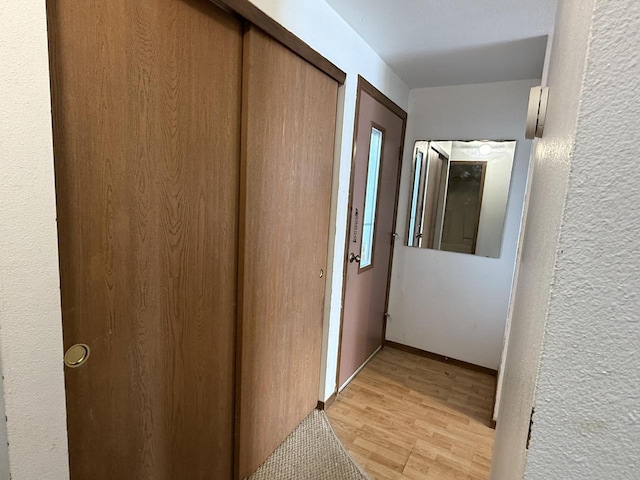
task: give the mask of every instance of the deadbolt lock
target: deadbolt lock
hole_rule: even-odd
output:
[[[64,362],[66,366],[72,368],[76,368],[82,365],[86,362],[89,357],[90,353],[90,349],[88,345],[84,344],[76,344],[68,348],[64,356]]]

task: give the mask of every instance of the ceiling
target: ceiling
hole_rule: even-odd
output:
[[[542,72],[547,36],[553,29],[557,0],[326,0],[411,88],[479,83],[540,78]]]

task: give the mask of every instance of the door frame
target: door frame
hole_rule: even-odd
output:
[[[369,95],[388,109],[402,120],[401,139],[401,144],[398,161],[398,172],[397,177],[392,231],[396,233],[399,192],[404,154],[407,119],[407,113],[400,107],[369,82],[362,75],[358,75],[358,83],[357,88],[350,172],[348,211],[345,234],[345,244],[342,271],[342,291],[340,309],[340,323],[334,394],[337,396],[341,386],[339,384],[340,364],[342,349],[344,318],[344,309],[346,290],[346,280],[349,252],[349,235],[351,227],[353,200],[353,193],[356,153],[357,137],[360,109],[360,102],[363,92]],[[391,247],[385,297],[385,313],[388,309],[390,286],[391,280],[393,260],[396,243],[398,237],[394,235]],[[386,333],[387,318],[386,315],[383,319],[383,327],[380,349],[383,345]],[[379,349],[356,371],[352,378],[373,358]],[[376,211],[379,205],[376,201]]]

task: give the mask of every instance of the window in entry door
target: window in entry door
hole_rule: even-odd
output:
[[[372,265],[373,261],[373,248],[376,210],[381,159],[383,136],[383,131],[373,126],[371,130],[369,155],[366,181],[365,202],[362,225],[362,237],[359,269],[363,269]]]

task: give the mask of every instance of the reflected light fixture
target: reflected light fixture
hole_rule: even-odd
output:
[[[489,144],[485,144],[479,147],[479,152],[482,156],[486,156],[490,154],[492,149],[490,145]]]

